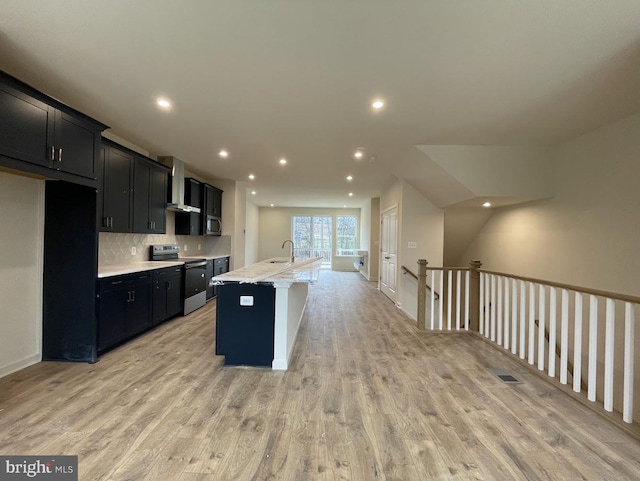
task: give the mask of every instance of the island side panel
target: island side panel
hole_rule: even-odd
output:
[[[302,320],[308,297],[308,283],[280,283],[276,282],[276,299],[274,353],[274,357],[272,367],[275,370],[287,370],[300,325]]]
[[[271,367],[274,354],[274,324],[276,291],[272,284],[256,284],[226,283],[218,287],[218,294],[216,302],[216,355],[225,355],[225,365],[245,365],[263,367]]]

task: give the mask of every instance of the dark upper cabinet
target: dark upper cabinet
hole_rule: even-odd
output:
[[[134,225],[133,232],[138,233],[166,233],[166,208],[168,177],[168,169],[154,162],[139,157],[135,159],[133,199],[133,217]]]
[[[223,191],[211,185],[205,183],[202,186],[202,202],[203,214],[201,217],[201,224],[202,222],[201,232],[205,235],[221,235],[222,194]]]
[[[190,178],[185,178],[185,204],[194,207],[202,208],[202,183],[196,179]]]
[[[100,230],[110,232],[131,232],[133,227],[132,220],[132,179],[134,160],[133,154],[119,149],[104,141],[101,149],[102,171],[102,218],[100,224]]]
[[[192,212],[190,213],[176,212],[175,217],[175,235],[187,235],[196,236],[201,235],[200,228],[201,230],[201,214]]]
[[[202,217],[206,217],[203,213],[198,213],[192,212],[188,213],[182,212],[176,212],[175,217],[175,235],[189,235],[194,236],[203,235]],[[185,204],[193,207],[197,207],[203,210],[202,195],[202,183],[196,179],[190,178],[185,178]]]
[[[96,178],[96,159],[100,145],[100,133],[91,125],[80,118],[56,110],[54,114],[53,141],[49,147],[52,163],[51,167],[55,169],[89,178]]]
[[[166,206],[169,169],[162,165],[136,153],[107,139],[103,139],[103,146],[101,150],[102,173],[99,185],[102,203],[100,225],[100,231],[134,233],[166,233]]]
[[[46,104],[16,90],[0,84],[0,154],[28,162],[48,167],[52,164],[45,147],[50,143],[49,136],[49,120],[54,111]]]
[[[100,133],[106,126],[50,98],[0,71],[0,156],[7,158],[1,163],[9,167],[64,180],[73,181],[74,175],[89,179],[96,179],[98,173],[96,168],[100,147]],[[64,174],[60,175],[50,172],[53,170]],[[27,162],[25,166],[14,161]]]

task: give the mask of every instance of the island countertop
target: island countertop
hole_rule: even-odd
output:
[[[297,260],[291,262],[288,257],[274,257],[213,277],[214,282],[234,282],[247,283],[270,282],[286,281],[293,282],[306,282],[310,281],[312,272],[318,268],[314,263],[319,263],[323,257],[319,257]]]

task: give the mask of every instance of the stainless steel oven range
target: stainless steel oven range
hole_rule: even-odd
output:
[[[205,305],[206,303],[206,289],[207,285],[206,272],[206,259],[194,257],[179,257],[180,247],[177,245],[153,245],[150,249],[150,260],[155,261],[170,261],[177,260],[184,261],[184,307],[183,314],[186,315]]]

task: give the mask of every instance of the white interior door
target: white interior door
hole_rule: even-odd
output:
[[[381,247],[380,290],[392,300],[396,302],[397,276],[397,233],[398,225],[397,206],[383,212],[381,219]]]

